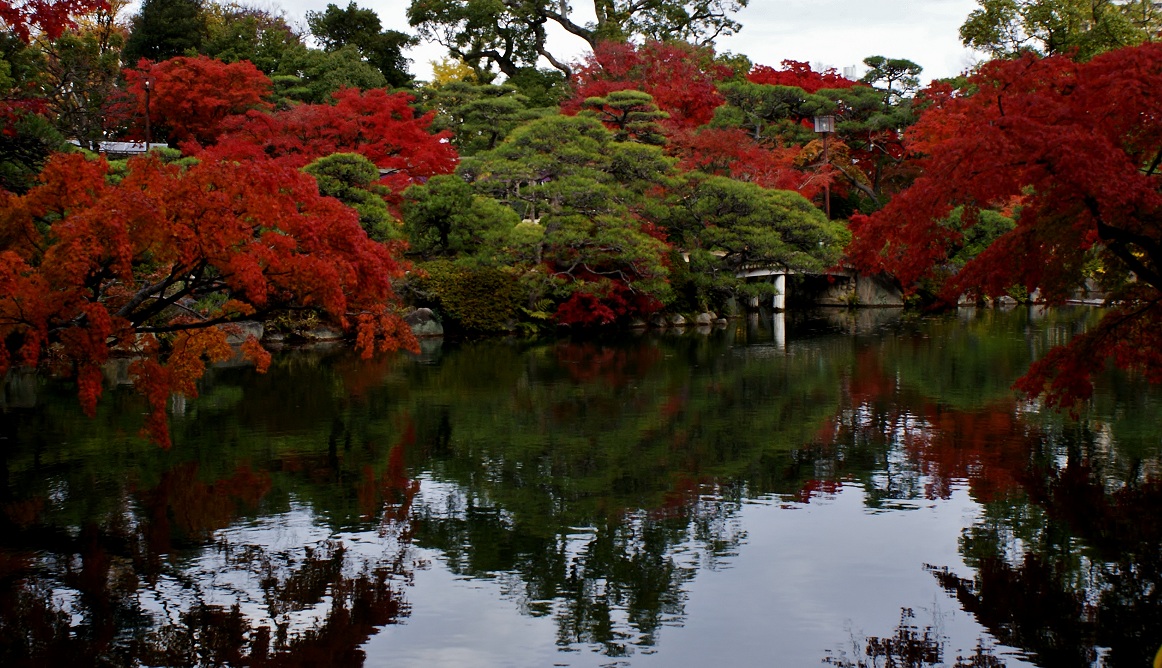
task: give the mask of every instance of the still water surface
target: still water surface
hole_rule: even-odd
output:
[[[1085,328],[1095,314],[1087,309],[1023,309],[913,318],[889,310],[752,318],[715,331],[536,344],[500,341],[429,346],[422,355],[363,361],[343,349],[286,352],[261,376],[245,368],[215,368],[199,397],[173,401],[173,449],[164,452],[136,437],[145,407],[126,387],[107,395],[95,420],[81,417],[70,387],[29,376],[11,378],[4,395],[0,469],[0,664],[491,666],[1147,666],[1162,640],[1162,395],[1122,374],[1105,377],[1076,421],[1017,398],[1008,388],[1031,360]]]

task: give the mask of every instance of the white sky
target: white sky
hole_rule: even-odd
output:
[[[974,54],[961,45],[957,31],[970,12],[977,7],[976,0],[751,0],[749,6],[735,16],[744,27],[737,36],[718,40],[718,49],[748,56],[754,63],[778,67],[782,60],[791,59],[838,68],[860,65],[865,57],[875,55],[912,60],[924,67],[922,81],[958,74],[974,62]],[[359,6],[376,10],[385,28],[414,34],[406,19],[407,0],[356,0]],[[285,9],[291,22],[305,27],[305,11],[321,11],[331,2],[344,8],[349,0],[275,0],[271,3]],[[414,61],[411,70],[420,80],[431,77],[430,61],[441,59],[447,54],[438,44],[423,44],[406,54]],[[586,48],[584,42],[568,34],[551,34],[549,51],[570,61],[580,58]],[[572,0],[579,17],[585,5],[591,6],[588,0]]]

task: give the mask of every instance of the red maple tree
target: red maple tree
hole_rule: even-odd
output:
[[[794,190],[809,199],[822,192],[824,182],[814,173],[799,169],[796,165],[802,149],[797,146],[764,146],[740,128],[703,128],[696,132],[675,132],[671,137],[669,153],[680,159],[679,167],[684,170],[696,170],[749,182],[768,188]]]
[[[777,69],[764,65],[756,65],[747,76],[748,80],[756,84],[791,86],[800,88],[810,94],[822,89],[848,89],[860,83],[840,75],[833,67],[817,73],[806,61],[782,60],[782,69]]]
[[[265,110],[273,107],[265,99],[272,90],[272,81],[248,61],[228,63],[200,55],[195,57],[177,57],[157,63],[142,59],[136,68],[124,71],[128,91],[136,101],[136,118],[144,119],[146,112],[146,86],[149,86],[148,112],[156,136],[168,136],[169,141],[178,143],[193,140],[203,144],[215,142],[222,132],[225,120],[252,110]]]
[[[715,63],[713,50],[678,42],[648,42],[640,46],[625,43],[602,42],[577,70],[573,78],[574,95],[561,106],[566,114],[577,114],[587,98],[602,97],[619,90],[636,89],[650,94],[659,108],[671,116],[661,124],[673,128],[691,128],[703,125],[710,121],[716,108],[725,101],[717,90],[716,83],[732,74],[729,67]]]
[[[334,199],[320,196],[314,179],[286,165],[265,159],[239,162],[205,160],[185,170],[150,157],[133,159],[122,181],[108,180],[106,162],[63,153],[52,158],[40,176],[40,184],[21,197],[0,191],[0,345],[0,374],[14,365],[41,366],[76,378],[82,407],[92,415],[102,391],[102,367],[113,355],[131,356],[135,386],[151,403],[146,430],[155,441],[168,446],[165,410],[171,393],[195,396],[206,362],[232,357],[229,335],[238,333],[236,322],[304,308],[316,309],[335,325],[354,332],[363,353],[415,346],[414,336],[393,309],[394,297],[390,280],[403,272],[394,247],[368,240],[355,212]],[[242,344],[242,351],[263,369],[269,358],[252,336]]]
[[[435,175],[452,173],[459,158],[450,142],[451,132],[430,133],[433,114],[417,115],[411,104],[413,98],[405,93],[390,93],[382,89],[367,90],[345,89],[334,94],[334,104],[302,104],[283,111],[271,113],[255,110],[230,118],[224,125],[225,131],[216,144],[201,152],[207,158],[241,160],[273,158],[297,168],[305,165],[317,158],[340,152],[357,152],[368,158],[387,174],[385,181],[397,193],[414,183]]]
[[[852,217],[854,239],[847,256],[863,271],[885,272],[897,277],[905,289],[948,270],[945,260],[958,249],[964,230],[976,223],[980,209],[1012,210],[1017,225],[944,281],[944,299],[953,300],[965,292],[997,297],[1016,285],[1058,304],[1087,278],[1101,278],[1109,290],[1109,308],[1098,326],[1046,354],[1016,385],[1031,395],[1045,393],[1049,404],[1068,406],[1091,395],[1090,377],[1111,359],[1120,367],[1141,371],[1151,382],[1162,380],[1162,150],[1162,43],[1110,51],[1082,64],[1061,56],[989,62],[969,82],[976,90],[969,95],[945,85],[927,91],[931,105],[908,135],[911,148],[923,154],[921,178],[875,215]]]

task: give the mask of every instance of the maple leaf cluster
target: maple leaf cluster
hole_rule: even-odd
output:
[[[782,60],[782,69],[777,69],[764,65],[756,65],[746,77],[751,83],[798,87],[809,93],[815,93],[823,89],[846,89],[856,86],[858,82],[845,77],[832,67],[821,72],[815,71],[807,62],[788,60]]]
[[[1061,56],[987,62],[969,82],[977,91],[967,96],[943,84],[926,92],[931,107],[908,133],[909,148],[924,154],[916,183],[874,215],[852,217],[853,242],[847,256],[862,271],[891,273],[909,290],[924,280],[940,280],[945,300],[952,303],[964,293],[998,297],[1013,287],[1039,294],[1050,303],[1062,303],[1085,279],[1099,280],[1109,292],[1109,309],[1098,326],[1037,362],[1016,386],[1032,395],[1046,393],[1048,403],[1068,407],[1090,395],[1090,377],[1112,359],[1119,366],[1141,372],[1154,382],[1162,379],[1162,127],[1162,43],[1110,51],[1082,64]],[[947,262],[986,209],[1012,213],[1016,225],[958,270]]]
[[[72,16],[108,7],[106,0],[0,0],[0,20],[20,39],[27,42],[36,34],[42,34],[51,39],[59,37],[72,22]]]
[[[675,133],[672,137],[672,153],[680,159],[680,168],[687,170],[697,170],[712,174],[728,175],[732,178],[757,184],[765,188],[793,190],[811,200],[823,189],[823,179],[812,179],[810,174],[798,168],[798,159],[802,149],[795,146],[765,146],[739,128],[705,128],[697,132]]]
[[[343,152],[359,154],[378,167],[377,183],[363,184],[369,196],[396,201],[407,186],[453,170],[459,160],[447,133],[429,132],[432,116],[413,111],[411,95],[383,90],[339,89],[331,104],[299,104],[276,110],[271,101],[272,81],[247,60],[229,63],[201,55],[176,57],[156,63],[144,59],[125,71],[106,125],[128,128],[130,136],[142,137],[147,117],[156,140],[180,145],[186,158],[169,165],[164,153],[115,166],[75,154],[52,154],[31,163],[41,174],[25,188],[0,194],[0,376],[16,364],[38,367],[75,378],[83,410],[92,415],[102,392],[102,366],[114,356],[131,357],[135,388],[151,403],[145,431],[158,443],[169,444],[165,405],[174,392],[194,397],[207,364],[242,354],[263,370],[270,357],[256,339],[243,337],[238,322],[309,310],[351,335],[363,353],[415,347],[414,336],[399,316],[391,281],[404,275],[402,234],[379,243],[368,238],[355,210],[335,198],[322,196],[315,178],[300,169],[316,159]],[[104,3],[76,2],[0,4],[0,18],[19,35],[55,38],[68,26],[71,14],[105,7]],[[49,108],[34,97],[0,103],[2,131],[16,133],[15,112],[50,116]]]

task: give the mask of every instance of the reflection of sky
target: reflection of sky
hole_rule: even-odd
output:
[[[614,659],[585,644],[558,650],[556,619],[551,615],[531,616],[521,583],[513,573],[477,580],[451,573],[437,550],[411,548],[406,562],[415,575],[411,585],[399,585],[412,610],[399,624],[380,628],[365,645],[368,666],[470,668],[474,666],[595,666],[818,665],[828,652],[863,647],[865,636],[891,637],[904,607],[914,609],[916,627],[933,626],[945,640],[946,663],[973,650],[983,630],[939,586],[924,566],[946,567],[963,576],[971,573],[957,551],[961,529],[978,519],[979,511],[963,484],[954,485],[950,499],[894,502],[891,510],[869,510],[861,486],[847,483],[837,494],[816,497],[808,504],[788,504],[777,498],[724,507],[729,511],[714,516],[732,534],[745,533],[734,554],[712,558],[693,539],[674,547],[670,555],[680,569],[693,571],[694,578],[683,583],[684,613],[663,623],[653,647],[631,647],[630,656]],[[215,533],[216,544],[140,593],[144,607],[172,623],[197,600],[228,607],[236,603],[253,623],[272,625],[260,587],[261,569],[241,558],[246,545],[261,545],[277,564],[281,555],[299,563],[304,545],[319,546],[330,538],[346,545],[348,574],[394,557],[400,548],[392,532],[373,530],[331,534],[309,507],[295,503],[289,511]],[[424,478],[414,507],[432,515],[461,516],[465,503],[459,488]],[[329,599],[290,614],[291,629],[301,632],[324,620],[329,609]],[[580,527],[568,539],[567,553],[576,558],[593,534]],[[637,638],[622,609],[613,613],[615,628]],[[1006,655],[1008,666],[1029,665]],[[197,582],[198,596],[189,590],[188,582]],[[720,502],[703,497],[711,507]]]
[[[519,576],[510,572],[476,580],[450,572],[439,550],[401,547],[391,526],[334,534],[308,505],[293,502],[289,510],[215,532],[213,545],[188,558],[177,558],[173,569],[138,592],[144,609],[173,624],[198,601],[228,607],[236,603],[253,624],[273,626],[259,583],[264,570],[246,556],[246,545],[260,545],[282,579],[289,573],[284,564],[301,565],[305,546],[317,547],[334,540],[346,546],[346,574],[393,560],[403,548],[411,583],[395,582],[411,610],[395,624],[378,629],[363,646],[369,666],[428,668],[490,666],[797,666],[818,665],[828,653],[864,646],[865,636],[892,637],[903,607],[914,609],[917,628],[932,626],[945,641],[945,665],[974,649],[983,631],[940,587],[924,566],[945,567],[962,577],[973,574],[957,552],[961,529],[980,520],[980,508],[970,497],[964,481],[956,481],[948,499],[896,501],[889,509],[868,509],[863,487],[847,481],[836,494],[815,496],[808,505],[769,498],[737,505],[703,495],[699,518],[711,517],[721,536],[739,536],[731,552],[714,557],[690,535],[667,555],[692,578],[681,578],[681,613],[667,616],[653,646],[632,647],[628,658],[603,657],[593,645],[578,644],[560,652],[557,623],[552,615],[532,616]],[[428,515],[463,517],[466,500],[462,489],[424,477],[413,508]],[[331,603],[325,599],[287,617],[293,634],[301,633],[325,620]],[[577,526],[566,539],[568,555],[576,560],[593,536],[592,530]],[[614,631],[638,638],[623,609],[613,611]],[[79,602],[69,590],[57,590],[55,599],[67,609]],[[999,649],[994,652],[1012,667],[1029,665]],[[560,610],[559,599],[536,607]]]
[[[175,574],[161,577],[155,586],[141,592],[142,607],[170,623],[178,623],[180,614],[199,602],[228,608],[237,603],[241,612],[255,625],[274,626],[259,583],[264,573],[257,561],[246,559],[246,546],[262,546],[263,552],[271,557],[276,567],[275,573],[285,575],[285,568],[276,568],[279,564],[289,562],[299,565],[304,554],[304,546],[317,547],[329,538],[328,530],[318,524],[315,514],[310,507],[295,503],[287,512],[267,516],[248,524],[234,526],[215,533],[213,545],[188,562],[181,563]],[[325,618],[330,608],[330,600],[325,600],[307,609],[290,612],[287,618],[292,629],[299,631],[313,627]],[[196,589],[189,585],[196,581]]]
[[[685,616],[659,630],[656,647],[641,647],[625,660],[603,656],[586,646],[562,653],[555,650],[556,626],[553,618],[522,615],[516,603],[503,594],[503,579],[470,581],[447,572],[436,552],[427,553],[433,567],[417,573],[405,596],[413,603],[412,613],[401,625],[384,628],[365,645],[369,666],[457,667],[486,666],[601,666],[623,661],[633,666],[781,665],[794,666],[819,665],[828,650],[850,649],[853,632],[862,648],[864,635],[893,636],[903,607],[913,608],[917,627],[933,626],[948,639],[945,659],[950,665],[958,655],[971,652],[983,632],[923,567],[928,564],[970,574],[956,550],[962,526],[971,525],[979,512],[963,485],[955,487],[949,500],[913,502],[908,510],[872,513],[865,508],[863,489],[850,484],[833,496],[814,499],[809,505],[788,507],[777,501],[744,504],[736,518],[746,531],[746,538],[726,567],[700,570],[685,586]],[[1006,656],[1009,666],[1029,665]]]

